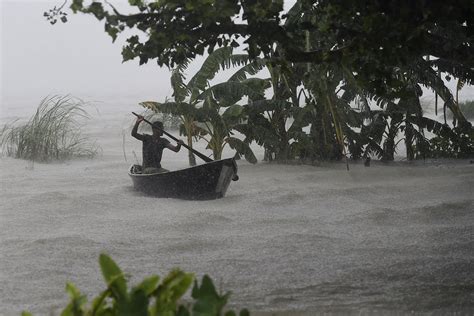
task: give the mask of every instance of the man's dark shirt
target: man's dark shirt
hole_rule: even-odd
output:
[[[143,163],[142,165],[143,169],[151,167],[156,168],[161,168],[161,161],[163,150],[166,146],[166,145],[170,143],[167,139],[163,138],[155,138],[150,135],[144,134],[138,134],[136,138],[142,140],[143,144],[142,149]]]

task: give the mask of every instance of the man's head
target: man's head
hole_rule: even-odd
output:
[[[163,135],[163,123],[159,121],[155,121],[152,125],[152,130],[154,135],[159,135],[159,136]]]

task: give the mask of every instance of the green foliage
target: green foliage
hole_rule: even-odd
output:
[[[427,157],[434,158],[474,158],[474,131],[467,133],[463,130],[459,128],[454,128],[453,130],[449,130],[449,135],[445,135],[441,134],[430,139],[428,146],[430,147],[426,154],[418,158],[423,158]]]
[[[83,109],[84,101],[66,96],[52,96],[42,100],[36,112],[27,123],[19,125],[15,122],[5,125],[0,132],[0,143],[2,147],[2,151],[7,155],[17,158],[40,161],[62,160],[77,157],[94,157],[98,152],[98,147],[89,143],[87,138],[81,135],[81,130],[80,119],[87,119],[89,114]]]
[[[134,13],[126,14],[121,13],[106,1],[93,1],[73,0],[70,7],[74,11],[93,15],[100,20],[105,19],[106,30],[114,40],[118,34],[135,28],[146,33],[148,38],[139,39],[136,35],[130,35],[122,53],[125,60],[139,58],[141,64],[154,59],[158,64],[173,67],[219,47],[234,47],[242,44],[251,57],[271,57],[276,44],[285,53],[272,57],[276,60],[288,62],[299,62],[315,64],[334,63],[342,64],[356,74],[356,79],[372,93],[387,94],[391,92],[386,89],[387,82],[391,86],[397,69],[407,71],[426,56],[434,56],[429,65],[453,77],[460,78],[468,85],[474,80],[474,46],[472,42],[472,22],[470,18],[474,15],[474,10],[471,1],[430,1],[416,0],[403,2],[382,0],[342,0],[335,2],[331,0],[311,1],[297,0],[289,12],[283,11],[283,0],[250,1],[246,0],[238,2],[229,0],[217,1],[198,0],[192,1],[175,0],[159,1],[129,1]],[[325,35],[318,40],[324,45],[313,46],[309,50],[306,45],[306,32]],[[239,38],[245,39],[243,44],[236,43]]]
[[[248,144],[254,141],[265,147],[266,157],[280,161],[294,158],[337,159],[349,156],[356,159],[370,155],[393,161],[400,137],[405,141],[408,160],[423,156],[434,150],[429,146],[419,100],[422,85],[432,90],[442,99],[445,124],[449,109],[459,135],[472,135],[472,124],[464,117],[467,112],[457,103],[458,92],[463,86],[474,83],[474,46],[472,34],[474,9],[470,1],[444,1],[330,0],[313,1],[297,0],[288,12],[284,12],[282,0],[249,1],[211,1],[203,0],[129,1],[134,13],[122,14],[107,1],[72,0],[71,10],[93,15],[100,20],[105,20],[105,31],[115,40],[120,33],[129,34],[122,52],[124,61],[139,58],[140,65],[154,59],[161,66],[172,67],[173,103],[180,109],[184,102],[199,111],[180,112],[189,147],[194,136],[206,138],[215,158],[219,158],[224,145],[228,144],[240,154],[249,157]],[[192,58],[210,53],[199,72],[186,84],[183,72]],[[265,66],[269,71],[273,97],[267,101],[261,92],[268,88],[267,82],[246,76],[255,74]],[[227,69],[232,66],[241,67],[228,81],[210,86],[210,81],[220,69]],[[239,117],[224,115],[226,109],[240,101],[244,95],[249,98],[249,104],[244,105]],[[447,80],[457,79],[456,99],[444,82],[442,76]],[[232,55],[232,47],[243,46],[247,55]],[[239,131],[247,137],[242,141],[232,136],[233,131]],[[156,106],[172,113],[169,101]],[[456,141],[460,150],[470,150],[464,141]],[[373,101],[380,109],[374,111],[367,105]],[[134,30],[144,31],[146,36],[138,36]],[[439,144],[444,151],[457,150]],[[353,107],[354,101],[364,105],[357,109]],[[300,104],[301,92],[305,97],[305,104]],[[445,134],[436,136],[446,140]],[[364,120],[372,122],[364,126]]]
[[[142,282],[128,290],[126,277],[116,263],[107,254],[100,254],[99,263],[107,288],[88,304],[87,299],[72,283],[67,283],[66,290],[70,298],[70,302],[62,311],[61,316],[189,316],[213,316],[226,315],[235,315],[234,311],[224,309],[231,293],[218,294],[210,277],[204,274],[200,285],[193,274],[184,272],[178,269],[172,270],[160,283],[160,278],[155,275],[145,278]],[[183,297],[194,282],[191,296],[194,300],[190,302],[185,301]],[[244,309],[239,314],[245,316],[249,315],[248,310]],[[21,316],[33,316],[27,312],[23,312]]]
[[[264,98],[263,95],[249,98],[249,103],[245,105],[245,109],[248,120],[246,126],[238,126],[237,130],[245,135],[247,142],[255,141],[265,149],[265,153],[264,160],[273,161],[271,160],[284,161],[295,158],[295,154],[292,150],[290,143],[291,139],[297,140],[301,133],[301,129],[310,123],[304,119],[302,114],[305,110],[301,109],[299,105],[303,72],[301,70],[301,66],[290,64],[286,64],[282,65],[273,63],[270,59],[257,59],[256,62],[265,66],[270,75],[269,81],[271,85],[273,96],[269,99]],[[277,47],[273,54],[278,56],[279,52]]]
[[[236,151],[236,156],[244,156],[250,163],[256,163],[256,158],[247,142],[242,141],[233,136],[233,129],[242,124],[246,117],[242,106],[237,103],[245,97],[254,98],[263,97],[264,91],[270,84],[265,80],[256,78],[246,78],[250,74],[255,74],[263,65],[255,63],[248,67],[248,56],[242,55],[233,55],[231,48],[225,47],[216,50],[208,56],[198,72],[186,83],[184,73],[188,65],[187,63],[180,65],[173,70],[171,79],[174,101],[167,101],[163,103],[148,101],[139,104],[158,113],[166,113],[178,116],[181,118],[184,131],[188,139],[188,146],[191,147],[193,137],[205,140],[208,144],[208,148],[212,150],[214,159],[221,159],[222,151],[227,144]],[[228,81],[211,85],[210,82],[221,69],[243,65]]]
[[[224,307],[227,303],[230,293],[227,293],[221,296],[217,292],[211,280],[208,276],[204,276],[200,287],[195,281],[194,287],[192,291],[192,297],[198,301],[194,305],[192,310],[194,315],[220,315]]]

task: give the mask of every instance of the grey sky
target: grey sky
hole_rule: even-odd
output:
[[[43,12],[57,4],[61,5],[62,1],[9,1],[1,0],[1,86],[2,103],[12,99],[26,97],[38,100],[48,94],[59,93],[63,94],[70,93],[79,97],[99,97],[140,96],[144,99],[157,99],[171,94],[168,70],[159,68],[154,62],[138,67],[138,60],[122,63],[121,48],[122,44],[119,39],[116,43],[112,43],[111,38],[104,32],[102,24],[92,17],[80,14],[70,14],[68,23],[58,23],[52,27],[43,16]]]

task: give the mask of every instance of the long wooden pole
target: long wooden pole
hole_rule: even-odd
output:
[[[197,156],[202,159],[206,162],[210,162],[214,161],[214,160],[208,157],[192,148],[183,143],[181,143],[184,147],[191,151]],[[177,138],[163,130],[162,129],[163,134],[164,134],[172,139],[177,142],[179,141]],[[144,121],[152,126],[152,123],[149,121],[145,119],[143,119]],[[131,113],[138,117],[141,116],[139,115],[134,112]]]

